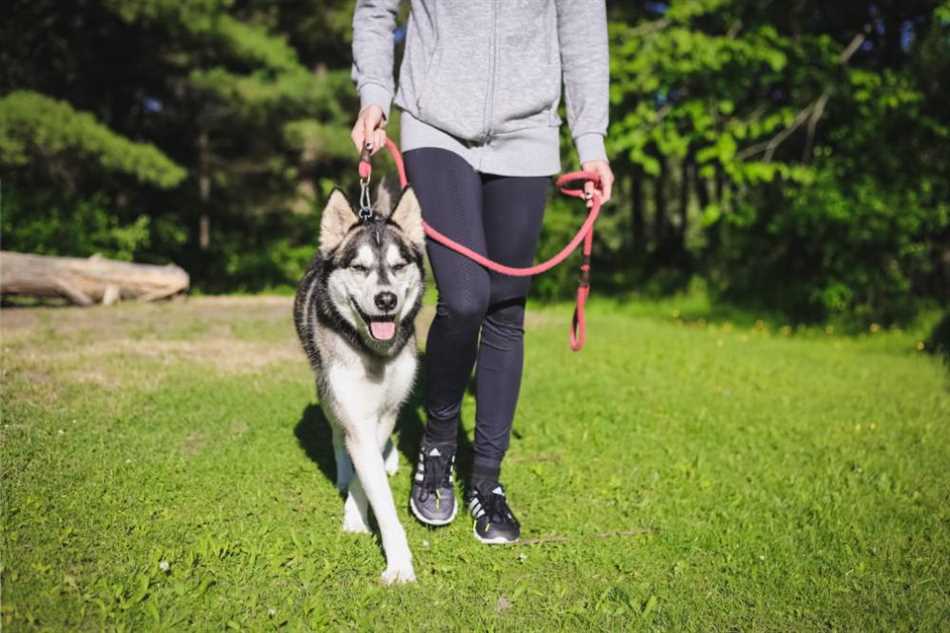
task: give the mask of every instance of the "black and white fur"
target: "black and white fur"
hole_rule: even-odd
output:
[[[406,188],[391,214],[378,208],[370,220],[362,220],[339,190],[332,192],[321,220],[319,251],[299,285],[295,299],[294,318],[298,334],[316,375],[317,390],[322,409],[332,425],[338,489],[348,492],[344,507],[343,530],[356,533],[368,532],[368,505],[372,508],[381,533],[387,564],[381,580],[386,583],[415,581],[412,558],[403,526],[399,522],[387,476],[398,469],[398,454],[390,439],[399,409],[409,396],[417,370],[417,353],[414,320],[422,304],[424,288],[424,236],[420,208],[413,190]]]

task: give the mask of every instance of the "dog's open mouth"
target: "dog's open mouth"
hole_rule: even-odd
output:
[[[368,322],[372,336],[378,340],[389,340],[393,338],[396,329],[394,317],[390,317],[386,318],[380,318],[372,319]]]
[[[395,315],[384,315],[372,316],[365,313],[359,306],[355,300],[351,298],[351,301],[362,318],[367,325],[371,335],[375,339],[381,341],[386,341],[390,340],[394,337],[396,329]]]

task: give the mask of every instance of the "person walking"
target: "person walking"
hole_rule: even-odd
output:
[[[561,171],[559,103],[565,95],[567,120],[582,168],[600,176],[599,195],[608,202],[613,180],[604,145],[608,122],[609,59],[605,0],[411,0],[397,91],[393,73],[399,0],[358,0],[353,14],[352,77],[360,97],[360,109],[351,137],[358,151],[377,152],[384,146],[392,102],[400,108],[400,142],[408,177],[419,200],[424,220],[432,227],[484,256],[510,266],[531,266],[537,248],[551,176]],[[425,244],[438,291],[436,313],[428,333],[424,363],[426,423],[410,496],[410,510],[423,523],[436,526],[450,523],[458,512],[453,475],[462,400],[474,365],[476,376],[476,406],[472,472],[464,500],[474,520],[473,534],[484,543],[517,542],[521,529],[499,480],[517,406],[524,361],[524,316],[531,277],[513,277],[495,273],[430,239]],[[588,196],[595,194],[594,183],[586,183]]]

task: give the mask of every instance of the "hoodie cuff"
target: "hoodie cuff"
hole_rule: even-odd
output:
[[[361,110],[371,105],[375,105],[381,108],[386,119],[388,121],[390,114],[390,110],[392,99],[392,94],[385,88],[379,84],[367,83],[360,88],[360,94]]]
[[[582,164],[589,161],[598,160],[608,161],[604,141],[604,135],[597,133],[586,133],[579,136],[574,139],[575,144],[579,157],[579,159]]]

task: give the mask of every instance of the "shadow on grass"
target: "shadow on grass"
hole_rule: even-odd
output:
[[[320,404],[308,404],[302,412],[300,418],[294,428],[294,433],[300,447],[311,461],[315,463],[322,474],[332,483],[336,484],[336,470],[330,423]],[[416,383],[407,401],[401,409],[396,425],[396,447],[404,457],[403,471],[411,482],[418,457],[418,453],[424,425],[420,410],[424,410],[424,396],[425,392],[424,373],[425,354],[420,352]],[[458,431],[459,448],[456,460],[456,468],[461,479],[467,480],[471,470],[472,454],[472,446],[460,420]]]
[[[320,471],[330,482],[335,484],[336,477],[335,460],[333,453],[332,434],[329,421],[319,404],[308,404],[304,409],[299,420],[293,429],[299,445],[309,459],[317,465]]]

